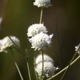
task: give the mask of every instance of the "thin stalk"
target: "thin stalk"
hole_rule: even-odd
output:
[[[26,62],[28,71],[29,79],[30,80],[31,80],[31,75],[29,65],[28,57]]]
[[[62,80],[63,79],[70,66],[70,64],[74,59],[77,53],[76,51],[72,58],[70,62],[69,63],[68,67],[64,72],[61,78],[59,79]]]
[[[40,24],[42,22],[43,12],[43,8],[41,8],[40,17]]]
[[[41,51],[42,53],[42,78],[45,78],[43,77],[44,67],[44,57],[43,50]]]
[[[21,79],[22,80],[24,80],[20,70],[17,63],[12,50],[10,47],[10,51],[12,55],[13,60],[17,70],[19,75]]]
[[[50,80],[54,78],[63,72],[69,67],[67,66],[60,71],[48,79],[46,80]],[[80,56],[79,56],[71,62],[70,65],[71,67],[79,58],[80,60]]]
[[[35,59],[35,55],[34,57],[34,71],[36,79],[37,80],[38,80],[38,76],[35,70],[36,63]]]

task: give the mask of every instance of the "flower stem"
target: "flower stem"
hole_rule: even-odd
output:
[[[61,78],[59,79],[62,80],[63,79],[70,66],[71,63],[74,59],[77,53],[76,51],[72,58],[70,62],[69,63],[68,67],[64,72]]]
[[[29,65],[28,57],[26,62],[28,71],[29,79],[30,80],[31,80],[31,75]]]
[[[35,54],[33,58],[34,58],[34,71],[36,79],[37,80],[38,80],[38,76],[35,70],[36,63],[35,56]]]
[[[48,79],[46,80],[50,80],[54,78],[63,72],[69,67],[67,66],[60,71]],[[79,56],[71,62],[70,65],[71,67],[79,58],[80,60],[80,56]]]
[[[17,70],[19,75],[21,79],[22,80],[24,80],[20,70],[17,63],[12,50],[11,48],[9,49],[12,55],[13,60]]]
[[[42,80],[44,77],[43,78],[44,67],[44,57],[43,50],[41,51],[42,53]]]
[[[40,23],[42,23],[43,12],[43,8],[41,8],[40,17]]]

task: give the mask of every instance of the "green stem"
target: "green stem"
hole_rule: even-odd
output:
[[[63,79],[70,66],[71,63],[74,59],[77,53],[76,51],[72,58],[70,62],[69,63],[68,67],[64,72],[61,78],[59,79],[62,80]]]
[[[48,79],[46,80],[50,80],[54,78],[63,72],[69,67],[67,66],[60,71]],[[79,56],[71,62],[70,65],[71,67],[79,58],[80,60],[80,56]]]
[[[35,56],[34,57],[34,71],[36,79],[37,80],[38,80],[38,76],[35,70],[36,63]]]
[[[21,79],[22,80],[24,80],[20,70],[17,63],[16,64],[16,60],[13,53],[12,49],[10,47],[10,51],[12,55],[13,60],[17,70],[19,75]]]
[[[42,78],[45,78],[43,77],[44,67],[44,58],[43,49],[42,52]]]
[[[41,8],[40,17],[40,24],[42,22],[43,12],[43,8]]]
[[[31,80],[31,77],[29,65],[28,57],[26,62],[27,66],[29,78],[29,80]]]

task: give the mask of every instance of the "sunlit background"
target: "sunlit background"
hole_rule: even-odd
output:
[[[56,66],[59,66],[60,70],[66,66],[68,64],[74,53],[75,47],[80,41],[80,5],[79,0],[52,0],[52,4],[53,6],[49,8],[44,9],[43,17],[43,21],[46,26],[48,30],[49,34],[54,33],[54,35],[52,43],[52,47],[46,49],[45,52],[47,54],[53,58]],[[30,48],[30,44],[27,39],[26,32],[27,34],[27,28],[32,24],[37,23],[39,22],[40,12],[40,8],[38,8],[34,6],[33,5],[34,0],[0,0],[0,17],[2,17],[2,22],[0,25],[0,39],[8,35],[12,35],[17,37],[20,39],[21,45],[21,49],[23,50],[28,49]],[[4,54],[6,53],[0,53],[0,80],[20,80],[20,78],[13,62],[12,57],[10,53]],[[69,69],[64,78],[64,80],[80,80],[80,60],[79,60],[70,68]],[[26,62],[24,58],[24,57],[15,50],[14,53],[19,66],[21,71],[24,78],[24,80],[28,80],[28,75],[26,66]],[[33,76],[32,80],[36,80],[34,79],[33,68],[33,59],[31,56],[30,61],[30,65],[32,78]],[[59,80],[61,76],[62,75],[58,76],[54,79],[51,80]],[[38,53],[37,54],[38,56]]]

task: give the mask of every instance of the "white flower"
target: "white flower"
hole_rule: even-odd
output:
[[[7,52],[7,50],[6,50],[7,48],[17,45],[19,47],[20,46],[20,42],[18,38],[16,38],[15,36],[10,36],[10,38],[9,37],[5,37],[3,38],[0,43],[1,43],[0,52],[5,52],[6,51]],[[10,39],[11,38],[11,40]],[[11,41],[11,40],[13,40]],[[14,44],[16,44],[14,45]],[[12,42],[13,41],[13,42]]]
[[[38,73],[39,76],[41,76],[41,75],[47,78],[52,76],[52,75],[54,75],[55,71],[58,70],[59,68],[54,66],[54,64],[52,58],[49,57],[49,56],[44,54],[44,60],[43,60],[43,64],[45,65],[43,66],[43,72],[42,72],[42,54],[41,54],[36,58],[35,63],[37,64],[35,65],[35,70]],[[44,73],[42,74],[42,73]]]
[[[36,1],[32,4],[35,6],[40,7],[47,7],[52,6],[52,5],[50,0],[34,0]]]
[[[47,55],[45,54],[43,54],[44,60],[44,62],[48,61],[46,62],[50,62],[54,63],[53,59]],[[41,54],[37,56],[36,59],[36,64],[40,63],[41,61],[42,63],[42,54]]]
[[[31,25],[28,29],[27,37],[28,35],[28,37],[32,37],[37,34],[41,32],[47,33],[48,32],[45,26],[43,25],[45,24],[35,24]]]
[[[79,53],[77,54],[80,54],[80,43],[76,46],[75,47],[75,51]]]
[[[42,75],[42,62],[40,63],[37,65],[36,64],[35,70],[38,74],[40,77],[41,75],[48,78],[49,77],[50,77],[55,74],[53,73],[58,69],[52,64],[54,63],[48,62],[44,62],[44,66],[43,75]]]
[[[44,33],[42,32],[40,33],[29,39],[29,40],[31,44],[33,49],[34,48],[35,50],[39,50],[43,49],[43,51],[46,47],[50,46],[53,35],[54,34],[48,35]]]

